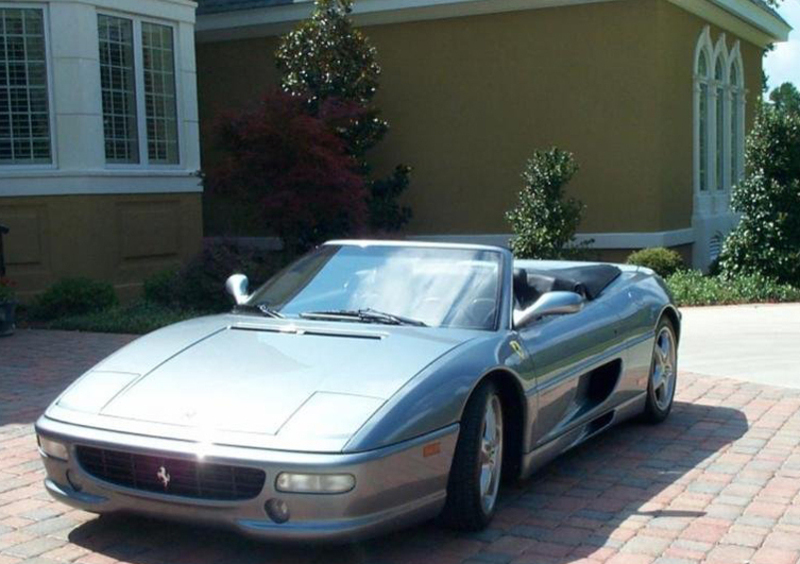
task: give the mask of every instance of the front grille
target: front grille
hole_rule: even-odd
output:
[[[83,469],[89,474],[101,480],[117,485],[140,490],[170,495],[211,500],[244,500],[256,497],[262,490],[266,477],[265,472],[258,469],[200,462],[159,456],[136,454],[125,452],[77,445],[76,450],[78,459]]]

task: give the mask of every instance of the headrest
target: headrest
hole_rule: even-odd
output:
[[[528,287],[528,274],[526,270],[522,268],[514,268],[513,273],[513,283],[515,291],[519,291]]]

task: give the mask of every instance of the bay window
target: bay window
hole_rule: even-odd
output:
[[[99,14],[98,21],[101,79],[106,162],[111,165],[175,165],[180,164],[178,125],[174,35],[172,26],[119,16]]]
[[[52,163],[49,90],[47,63],[47,51],[43,8],[13,8],[0,6],[0,165],[44,165]]]
[[[134,66],[133,22],[126,19],[99,14],[98,25],[103,116],[106,162],[116,164],[139,163],[139,148],[136,99],[136,84]]]

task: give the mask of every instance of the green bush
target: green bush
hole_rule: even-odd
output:
[[[525,185],[520,193],[517,207],[507,213],[506,218],[511,225],[515,237],[512,241],[512,247],[515,257],[529,259],[553,259],[574,256],[576,249],[587,247],[591,242],[575,246],[573,242],[575,234],[582,218],[584,207],[579,200],[565,197],[564,189],[579,168],[571,153],[555,148],[545,151],[536,151],[531,159],[527,162],[523,177]]]
[[[745,180],[734,188],[732,194],[732,208],[741,214],[741,221],[725,241],[720,261],[722,272],[731,275],[758,274],[800,287],[800,114],[784,111],[780,107],[762,104],[747,143],[747,156],[748,174]]]
[[[145,280],[143,284],[143,296],[144,300],[150,303],[168,306],[175,304],[178,297],[178,269],[173,269],[164,270],[153,275]]]
[[[92,280],[87,278],[66,278],[57,282],[50,287],[35,300],[29,309],[29,315],[32,319],[41,320],[50,320],[67,316],[87,314],[101,311],[116,305],[118,300],[113,287],[110,283]]]
[[[629,255],[626,262],[630,265],[640,266],[652,269],[663,278],[667,278],[676,272],[685,268],[684,262],[680,254],[673,250],[661,247],[638,250]]]
[[[800,301],[800,288],[778,282],[759,274],[731,276],[706,276],[696,270],[686,270],[677,272],[668,278],[666,282],[678,306],[699,306],[753,303],[772,303]]]
[[[77,331],[111,333],[144,334],[168,325],[196,317],[203,313],[187,309],[171,308],[152,303],[141,301],[128,306],[115,306],[102,311],[64,317],[55,320],[47,324],[48,328]]]
[[[240,273],[248,274],[251,288],[255,288],[263,283],[285,265],[286,260],[282,253],[239,246],[231,242],[222,242],[207,242],[200,253],[180,270],[169,270],[158,273],[145,281],[143,295],[145,301],[164,307],[183,309],[196,312],[222,312],[230,309],[232,304],[230,297],[225,293],[224,286],[226,280],[231,274]]]

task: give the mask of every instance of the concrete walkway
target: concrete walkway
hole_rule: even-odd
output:
[[[777,305],[749,305],[683,309],[683,332],[680,347],[680,364],[681,370],[714,376],[722,376],[762,384],[800,389],[800,304],[781,304]]]

